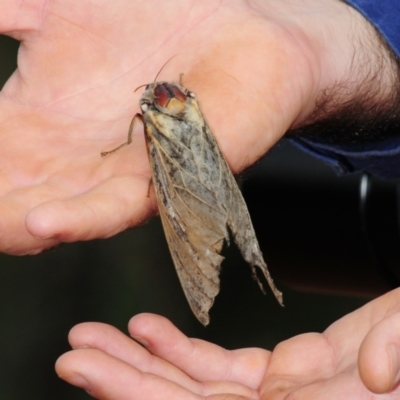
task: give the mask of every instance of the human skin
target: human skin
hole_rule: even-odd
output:
[[[378,45],[376,33],[357,12],[338,0],[225,1],[209,0],[174,0],[169,2],[128,0],[105,1],[37,0],[26,2],[2,0],[0,31],[21,41],[18,57],[18,68],[0,92],[0,251],[11,254],[34,254],[59,243],[109,237],[132,226],[138,225],[157,212],[153,191],[147,196],[151,174],[141,125],[136,124],[131,145],[105,158],[100,158],[100,152],[110,150],[125,141],[130,120],[138,110],[140,91],[134,92],[136,87],[153,81],[163,65],[169,60],[157,80],[177,81],[184,72],[183,83],[194,92],[232,170],[237,173],[253,163],[271,148],[291,127],[300,126],[315,109],[318,96],[339,82],[347,82],[346,91],[336,95],[335,104],[351,100],[368,73],[379,67],[378,98],[385,97],[391,89],[393,81],[393,68],[388,55]],[[380,51],[356,52],[364,42]]]
[[[399,382],[400,378],[400,289],[396,289],[337,321],[322,333],[309,333],[296,336],[279,344],[272,352],[262,349],[252,348],[229,351],[211,343],[187,337],[162,316],[143,314],[133,317],[129,324],[129,332],[136,342],[108,324],[86,323],[75,326],[68,335],[73,350],[61,356],[57,362],[56,369],[60,377],[70,383],[86,390],[94,397],[101,400],[129,399],[220,400],[258,399],[265,400],[333,400],[342,399],[361,400],[398,399],[400,394]]]
[[[238,172],[253,163],[273,146],[289,128],[301,126],[314,111],[320,95],[339,84],[346,90],[337,92],[331,104],[350,103],[359,93],[356,89],[379,70],[378,90],[372,91],[379,100],[389,95],[394,82],[394,65],[380,44],[375,32],[357,12],[338,0],[203,0],[143,1],[133,0],[31,1],[1,0],[0,31],[22,41],[18,56],[18,68],[0,93],[0,251],[12,254],[34,254],[60,243],[111,236],[129,227],[139,224],[157,212],[154,195],[147,196],[150,172],[141,126],[136,126],[131,145],[102,160],[100,152],[110,150],[124,141],[131,118],[138,111],[139,85],[152,82],[163,65],[170,60],[159,76],[160,80],[178,80],[180,73],[184,73],[184,84],[194,92],[232,170]],[[57,363],[57,372],[68,382],[87,389],[98,399],[206,398],[211,399],[378,399],[368,389],[378,392],[391,392],[385,398],[396,398],[399,367],[398,311],[399,293],[395,291],[337,322],[323,334],[306,334],[282,343],[272,353],[259,349],[245,349],[229,352],[209,343],[188,339],[162,317],[139,315],[130,324],[130,333],[142,343],[149,342],[146,350],[110,326],[94,324],[79,325],[71,332],[70,341],[75,350],[63,356]]]

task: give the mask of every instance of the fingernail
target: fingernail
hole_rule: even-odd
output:
[[[399,383],[400,379],[400,354],[399,349],[396,345],[392,344],[388,344],[387,350],[389,354],[390,359],[390,363],[391,383],[392,381],[391,388],[392,388],[397,384]]]

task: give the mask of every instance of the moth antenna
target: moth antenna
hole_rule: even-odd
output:
[[[176,55],[171,56],[163,65],[160,69],[158,73],[156,75],[153,81],[153,83],[156,82],[157,79],[160,74],[164,68],[170,61],[173,58],[178,54],[174,54]],[[147,83],[142,85],[141,85],[134,90],[135,93],[138,89],[139,89],[148,85]],[[180,80],[181,82],[181,77]]]
[[[134,91],[135,92],[139,89],[148,85],[147,83],[145,84],[143,84],[136,88]]]
[[[183,84],[183,79],[184,73],[180,73],[179,79],[179,83],[181,86],[185,86]]]
[[[178,54],[174,54],[176,55],[171,56],[164,64],[159,71],[153,81],[154,82],[156,82],[157,79],[160,74],[165,67],[171,60],[173,58]]]

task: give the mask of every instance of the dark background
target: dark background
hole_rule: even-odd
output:
[[[272,349],[276,343],[299,333],[310,331],[322,331],[332,322],[362,305],[371,298],[397,284],[392,275],[387,273],[390,262],[397,259],[398,234],[396,200],[396,185],[392,182],[373,181],[374,194],[373,209],[383,210],[383,214],[368,219],[369,231],[394,243],[392,258],[385,259],[386,250],[375,244],[375,238],[365,233],[365,221],[360,219],[359,192],[360,175],[338,178],[323,164],[303,154],[283,141],[244,177],[244,191],[264,255],[278,286],[284,293],[285,308],[280,308],[270,292],[264,297],[251,277],[250,271],[235,248],[228,249],[221,276],[221,291],[211,312],[211,324],[204,329],[192,315],[182,291],[172,264],[159,219],[155,218],[142,227],[129,230],[109,239],[64,245],[36,256],[17,257],[0,254],[0,398],[9,400],[42,399],[90,399],[87,394],[60,381],[54,371],[54,363],[58,356],[69,349],[66,337],[71,326],[84,321],[102,321],[116,326],[125,332],[129,317],[141,312],[152,312],[166,316],[188,335],[210,340],[228,348],[258,346]],[[17,42],[0,35],[0,86],[16,67]]]

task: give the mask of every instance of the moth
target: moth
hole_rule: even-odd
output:
[[[104,156],[130,143],[134,122],[138,119],[143,122],[149,159],[152,169],[152,177],[162,223],[172,258],[184,292],[191,308],[198,320],[205,326],[210,322],[209,311],[220,288],[219,272],[223,258],[220,254],[224,244],[229,244],[229,230],[244,259],[250,266],[254,277],[261,289],[265,293],[263,286],[256,273],[256,266],[261,270],[279,303],[283,305],[282,294],[275,286],[262,255],[245,202],[235,180],[201,111],[194,93],[184,87],[181,83],[155,82],[147,85],[140,101],[141,114],[135,114],[129,128],[127,142],[111,151],[101,153]]]

